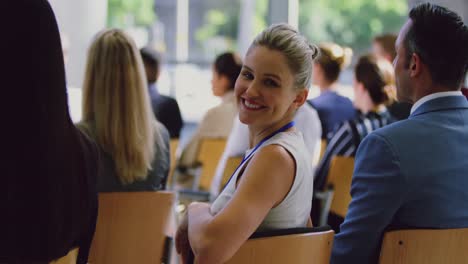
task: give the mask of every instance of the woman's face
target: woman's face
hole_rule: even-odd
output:
[[[281,52],[261,46],[255,46],[247,54],[240,74],[235,85],[235,92],[239,107],[239,118],[241,122],[250,126],[255,126],[267,128],[288,118],[294,116],[295,110],[304,103],[307,97],[307,89],[298,90],[294,88],[294,76],[288,65],[285,57]]]
[[[218,73],[214,67],[212,67],[212,81],[211,79],[212,89],[213,95],[220,97],[224,95],[228,89],[227,86],[229,85],[228,82],[229,82],[226,77]]]

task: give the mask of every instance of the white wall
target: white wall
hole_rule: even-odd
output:
[[[66,67],[68,85],[72,87],[81,87],[84,73],[87,49],[93,36],[100,30],[104,28],[106,24],[107,14],[107,0],[49,0],[57,18],[60,30],[65,33],[70,41],[70,46],[68,54],[68,61]]]
[[[243,58],[247,52],[248,48],[255,37],[253,29],[254,25],[255,5],[255,0],[240,0],[239,26],[237,43],[238,45],[238,51],[241,57]]]

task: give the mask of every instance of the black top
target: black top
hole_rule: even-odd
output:
[[[404,102],[395,102],[393,103],[387,107],[391,115],[397,120],[401,120],[406,119],[409,117],[412,106],[412,104]]]
[[[169,132],[170,138],[179,138],[183,123],[181,113],[177,101],[173,98],[159,94],[155,85],[153,84],[149,84],[149,92],[151,100],[152,107],[155,117],[166,127]]]
[[[85,263],[95,226],[97,211],[96,181],[98,156],[97,147],[74,127],[68,112],[64,65],[58,29],[54,15],[51,8],[46,0],[15,0],[2,3],[0,24],[5,25],[2,34],[4,41],[0,42],[2,73],[0,105],[0,119],[4,125],[0,131],[2,158],[0,162],[2,177],[0,188],[0,262],[47,262],[65,255],[70,249],[79,246],[79,263]]]

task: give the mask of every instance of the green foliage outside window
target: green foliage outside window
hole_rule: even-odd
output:
[[[156,18],[154,10],[154,0],[108,0],[108,12],[107,25],[111,27],[124,27],[137,25],[140,26],[147,26],[151,24]]]
[[[239,1],[234,1],[236,4],[231,3],[218,6],[207,11],[204,18],[205,23],[204,26],[198,29],[195,34],[196,40],[201,44],[210,39],[217,36],[226,38],[232,45],[231,49],[235,50],[238,31],[240,12],[240,5]],[[267,23],[266,21],[268,9],[268,0],[256,0],[255,3],[254,29],[254,33],[257,34],[266,27]]]
[[[407,0],[300,0],[299,19],[299,25],[300,29],[309,39],[315,43],[326,41],[332,41],[352,48],[358,53],[362,52],[369,48],[371,41],[375,35],[386,33],[397,33],[404,22],[407,15]]]

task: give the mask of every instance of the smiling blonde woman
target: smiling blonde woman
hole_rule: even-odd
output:
[[[176,237],[176,248],[185,260],[190,250],[194,253],[196,263],[222,263],[228,260],[248,238],[254,231],[308,226],[313,188],[311,157],[305,145],[302,134],[295,129],[293,120],[297,109],[305,103],[311,80],[312,62],[319,50],[314,46],[309,44],[306,39],[295,30],[286,24],[277,24],[268,28],[258,35],[247,52],[241,72],[235,84],[235,94],[238,104],[240,121],[248,126],[250,135],[250,149],[224,189],[212,205],[205,203],[192,203],[188,209],[188,216],[179,227]]]

